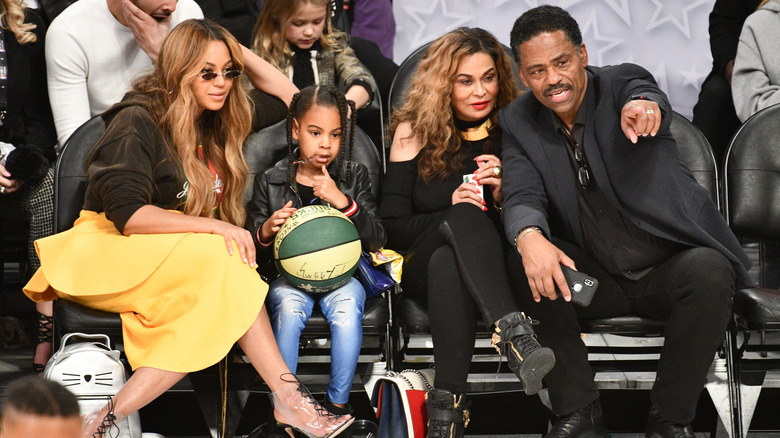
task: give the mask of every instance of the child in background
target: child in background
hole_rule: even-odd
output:
[[[357,58],[348,44],[346,34],[333,28],[329,11],[330,0],[267,0],[255,27],[252,50],[285,73],[296,86],[302,88],[312,85],[335,85],[344,93],[347,99],[353,101],[358,110],[357,123],[372,139],[376,145],[381,145],[380,122],[378,110],[366,107],[373,99],[377,89],[373,77]]]
[[[364,251],[375,251],[384,245],[386,236],[378,215],[376,201],[371,191],[372,187],[367,168],[361,164],[351,162],[351,150],[345,154],[350,108],[354,124],[354,105],[333,86],[310,86],[293,96],[287,121],[288,156],[266,172],[255,177],[252,200],[248,209],[247,228],[253,233],[258,251],[258,264],[264,267],[272,258],[272,243],[282,224],[300,207],[314,204],[329,205],[342,211],[356,225]],[[322,405],[333,414],[340,415],[351,411],[348,400],[362,341],[362,320],[365,292],[360,282],[353,277],[344,285],[328,293],[312,294],[293,287],[281,276],[270,282],[268,300],[272,327],[283,358],[292,371],[297,368],[299,340],[302,331],[312,312],[315,302],[319,304],[331,327],[331,373],[326,400]],[[299,152],[294,155],[292,139],[299,142]]]

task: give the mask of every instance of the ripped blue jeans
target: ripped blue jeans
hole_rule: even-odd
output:
[[[345,285],[325,294],[311,294],[290,286],[282,276],[270,283],[267,301],[273,331],[282,356],[290,370],[295,374],[297,366],[300,336],[312,312],[315,302],[319,304],[330,326],[331,332],[331,372],[328,388],[328,399],[333,403],[347,403],[362,343],[362,322],[365,299],[365,292],[359,281],[352,277]]]

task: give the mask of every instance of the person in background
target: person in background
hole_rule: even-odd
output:
[[[388,247],[404,252],[402,285],[405,297],[421,302],[428,309],[436,370],[434,389],[428,395],[429,438],[462,437],[468,416],[467,377],[473,354],[478,314],[482,315],[486,327],[494,328],[493,342],[501,354],[507,355],[510,367],[523,383],[527,394],[533,394],[542,389],[542,379],[556,362],[550,349],[539,346],[534,334],[535,321],[518,311],[515,299],[518,294],[507,273],[504,254],[508,247],[501,237],[500,212],[503,200],[502,187],[501,130],[496,123],[498,111],[520,95],[510,62],[501,45],[490,32],[477,28],[459,28],[435,40],[421,61],[411,83],[406,104],[392,115],[390,129],[393,139],[383,185],[380,212],[388,234]],[[519,282],[520,289],[527,290],[527,283]]]
[[[739,38],[745,19],[754,12],[761,0],[716,0],[709,18],[709,38],[713,64],[712,69],[702,85],[698,100],[693,110],[693,124],[702,131],[712,148],[718,163],[722,162],[731,138],[741,123],[735,111],[732,99],[732,76]]]
[[[392,8],[391,0],[353,0],[352,5],[352,15],[353,19],[351,25],[350,32],[352,36],[360,37],[375,43],[380,49],[383,56],[389,59],[393,59],[393,44],[395,36],[395,23]]]
[[[746,19],[739,41],[732,79],[732,95],[737,114],[741,122],[744,122],[754,114],[770,106],[780,103],[780,38],[780,0],[763,0],[755,12]]]
[[[762,0],[758,6],[756,11],[747,17],[739,39],[732,79],[732,97],[739,121],[744,122],[756,113],[770,106],[780,103],[780,20],[780,0]],[[773,289],[780,289],[780,245],[772,242],[760,245],[762,253],[761,262],[761,286]]]
[[[333,29],[331,22],[330,0],[267,0],[254,30],[252,50],[280,70],[299,88],[314,85],[333,85],[344,93],[347,99],[353,101],[357,110],[357,123],[372,139],[377,146],[382,144],[380,119],[378,110],[368,106],[374,97],[377,88],[373,77],[357,58],[348,44],[346,33]]]
[[[74,395],[58,383],[35,376],[27,376],[14,381],[6,388],[5,399],[0,416],[0,438],[28,438],[35,437],[58,438],[81,438],[81,419],[79,405]]]
[[[510,272],[519,281],[526,277],[532,292],[521,296],[525,308],[539,319],[539,341],[554,350],[558,363],[545,378],[553,411],[557,418],[547,437],[607,436],[597,390],[577,317],[598,318],[635,313],[666,322],[664,343],[650,397],[651,405],[644,435],[653,438],[694,438],[691,427],[700,393],[731,316],[732,300],[736,287],[753,286],[747,270],[751,263],[708,193],[685,166],[670,128],[673,114],[670,103],[648,71],[634,64],[600,67],[590,66],[578,23],[563,8],[541,5],[522,14],[512,27],[511,42],[522,81],[531,90],[500,111],[499,122],[503,130],[504,184],[503,219],[507,240],[515,245],[509,256]],[[600,281],[589,307],[574,305],[561,266],[582,271]]]
[[[53,21],[46,40],[46,54],[49,96],[59,142],[61,147],[76,129],[92,117],[104,112],[130,90],[133,79],[150,71],[165,37],[178,23],[190,18],[202,18],[201,10],[193,0],[80,0],[68,8]],[[253,91],[251,95],[256,104],[266,108],[275,107],[273,111],[281,121],[286,114],[286,105],[298,89],[263,60],[248,62],[246,74],[255,88],[262,91]],[[245,50],[244,57],[249,60],[253,56],[249,50]]]
[[[43,21],[35,11],[25,8],[19,0],[0,0],[0,19],[2,26],[0,45],[0,67],[8,73],[0,79],[0,169],[0,210],[3,220],[20,220],[29,223],[27,259],[29,267],[33,273],[40,265],[33,241],[50,235],[53,228],[53,167],[56,158],[55,147],[57,142],[46,87],[46,70],[44,50],[44,38],[46,31]],[[36,303],[37,319],[37,343],[33,359],[33,370],[40,374],[52,353],[52,302]],[[37,181],[21,181],[8,171],[5,165],[10,154],[20,154],[25,149],[28,153],[23,161],[31,166],[44,167],[42,171],[43,178]]]
[[[101,113],[120,100],[131,87],[131,83],[134,78],[151,70],[162,43],[169,30],[188,18],[202,18],[202,13],[193,0],[141,0],[136,2],[129,0],[80,0],[70,5],[53,20],[46,38],[46,58],[48,78],[48,91],[59,143],[63,146],[74,130],[92,117]]]
[[[246,216],[243,198],[248,170],[242,147],[251,130],[252,108],[240,80],[243,70],[258,58],[243,58],[244,48],[224,29],[209,20],[185,20],[172,30],[161,46],[154,71],[136,80],[132,92],[102,115],[107,130],[87,157],[88,181],[83,209],[72,229],[35,242],[43,265],[25,287],[25,293],[35,301],[64,298],[91,308],[121,314],[124,350],[134,373],[109,404],[85,417],[83,434],[97,438],[108,436],[112,426],[158,397],[187,374],[211,366],[224,357],[237,342],[272,392],[275,418],[279,422],[315,437],[335,436],[344,431],[354,418],[328,414],[288,369],[278,349],[263,302],[268,288],[255,270],[256,251],[251,234],[243,228]]]

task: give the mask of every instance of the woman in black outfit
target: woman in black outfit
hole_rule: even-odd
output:
[[[19,0],[1,0],[0,5],[1,26],[0,41],[0,68],[7,72],[5,78],[0,77],[0,160],[0,216],[5,220],[17,220],[29,223],[28,250],[28,262],[31,273],[41,266],[32,242],[51,234],[53,226],[53,168],[46,169],[47,163],[54,164],[56,136],[48,98],[44,52],[45,28],[43,20],[34,10],[25,8]],[[38,327],[37,344],[35,351],[33,369],[40,374],[51,354],[52,344],[52,302],[36,303]],[[7,160],[18,161],[8,153],[20,156],[28,173],[34,173],[43,178],[23,181],[6,169]]]
[[[393,138],[380,210],[388,235],[388,247],[405,252],[402,286],[406,295],[428,303],[436,369],[435,388],[428,397],[429,437],[462,436],[465,427],[462,412],[468,408],[464,394],[475,341],[477,310],[481,312],[487,327],[495,326],[494,346],[508,357],[510,367],[524,383],[527,394],[540,391],[542,378],[554,365],[553,352],[537,344],[532,328],[533,321],[517,310],[504,259],[506,241],[501,238],[500,207],[502,200],[501,190],[500,131],[496,121],[498,111],[519,95],[507,56],[494,36],[479,28],[461,28],[445,35],[433,43],[422,60],[410,87],[408,99],[404,106],[391,116]],[[464,175],[469,175],[481,185],[464,183]]]

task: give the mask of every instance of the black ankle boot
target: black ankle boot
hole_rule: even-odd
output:
[[[544,438],[584,438],[607,437],[606,430],[599,400],[598,399],[590,404],[572,413],[559,416],[548,433]]]
[[[426,394],[428,417],[428,438],[462,438],[469,421],[469,410],[470,402],[467,401],[465,394],[454,394],[449,391],[441,389],[434,389]]]
[[[495,329],[497,336],[493,335],[493,344],[498,349],[500,354],[507,357],[509,367],[524,384],[525,393],[529,395],[535,394],[542,389],[542,379],[552,368],[555,363],[555,357],[551,349],[540,346],[536,339],[532,326],[539,323],[519,312],[513,312],[501,318]]]

